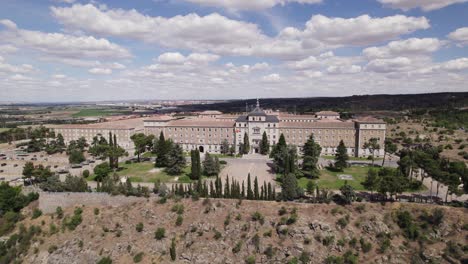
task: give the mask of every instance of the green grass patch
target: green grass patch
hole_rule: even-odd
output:
[[[125,176],[129,177],[130,181],[135,183],[144,182],[151,182],[153,183],[159,180],[162,182],[171,182],[188,183],[192,182],[189,177],[191,170],[190,166],[186,166],[182,174],[174,176],[170,175],[165,172],[164,168],[154,168],[154,162],[141,162],[139,163],[130,163],[132,164],[118,163],[121,169],[116,173],[120,176]],[[89,181],[94,181],[94,175],[90,175],[87,179]]]
[[[79,112],[72,114],[72,117],[88,117],[107,116],[121,114],[127,114],[131,112],[127,110],[109,109],[81,109]]]
[[[5,132],[10,130],[12,128],[0,128],[0,133]]]
[[[319,179],[314,180],[315,184],[316,182],[320,188],[326,188],[334,190],[338,190],[344,185],[345,181],[338,178],[338,175],[343,174],[352,175],[353,180],[347,180],[348,184],[352,186],[356,190],[365,190],[361,183],[364,181],[367,175],[369,167],[367,166],[352,166],[347,168],[342,172],[336,172],[328,169],[324,169],[320,171],[320,175]],[[310,179],[305,177],[298,179],[299,186],[305,189],[307,184]]]
[[[349,160],[354,161],[372,161],[366,157],[357,157],[351,156],[350,155]],[[335,156],[330,155],[326,155],[324,156],[319,156],[327,160],[334,160],[335,158]],[[376,161],[381,160],[379,161],[383,160],[383,158],[375,157],[374,161],[375,160]]]

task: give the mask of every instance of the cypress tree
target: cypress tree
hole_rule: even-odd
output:
[[[259,195],[259,187],[257,177],[255,177],[254,182],[254,199],[257,200],[260,198]]]
[[[244,154],[248,154],[250,150],[250,146],[249,137],[246,131],[244,134],[243,149],[242,147],[243,153]]]
[[[175,238],[173,238],[171,242],[170,251],[170,256],[172,261],[175,261],[176,259],[176,247]]]
[[[201,172],[200,155],[198,150],[191,150],[191,171],[190,178],[193,180],[197,180],[201,178]]]
[[[229,181],[229,177],[227,174],[225,186],[224,197],[227,198],[233,198],[231,197],[230,186]]]
[[[270,182],[268,183],[267,192],[267,196],[268,198],[266,199],[270,200],[274,200],[272,198],[272,187]]]
[[[242,185],[241,196],[243,198],[245,198],[245,188],[244,181],[242,181]]]
[[[247,185],[247,198],[248,200],[252,200],[254,199],[254,195],[252,189],[251,182],[250,173],[248,174]]]
[[[264,188],[265,187],[261,186],[260,191],[260,200],[265,200],[264,195]]]
[[[263,155],[268,155],[270,146],[269,141],[266,133],[265,130],[262,136],[262,139],[260,143],[260,153]]]
[[[110,168],[113,168],[114,160],[112,153],[113,151],[113,139],[112,134],[113,133],[109,132],[109,151],[111,152],[109,156],[109,162]]]
[[[213,185],[213,181],[210,181],[210,196],[213,198],[215,198],[215,190]]]
[[[346,147],[343,141],[344,140],[341,140],[336,150],[335,161],[334,165],[335,169],[340,170],[338,171],[343,171],[343,169],[347,167],[347,161],[349,160],[349,156],[348,156]]]
[[[116,135],[117,134],[112,135],[114,136],[114,153],[116,153],[118,146]],[[119,165],[118,164],[119,157],[117,154],[114,158],[114,168],[118,168]]]

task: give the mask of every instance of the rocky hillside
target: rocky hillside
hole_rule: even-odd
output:
[[[468,210],[461,208],[453,208],[428,205],[391,203],[382,204],[357,203],[345,207],[332,204],[311,204],[202,199],[195,201],[188,199],[176,200],[170,199],[163,203],[155,198],[117,207],[92,207],[84,206],[64,208],[63,213],[44,214],[32,220],[32,208],[25,212],[26,218],[18,224],[16,232],[31,234],[29,247],[19,257],[26,263],[169,263],[256,263],[466,263],[468,255]],[[17,248],[22,245],[18,239]]]

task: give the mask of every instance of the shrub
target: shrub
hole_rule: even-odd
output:
[[[144,225],[142,224],[144,223],[140,222],[136,225],[136,231],[138,232],[142,232],[143,230]]]
[[[164,238],[165,236],[165,228],[158,228],[155,232],[155,239],[160,240]]]
[[[100,211],[98,208],[94,208],[94,215],[99,215]]]
[[[299,262],[300,261],[303,263],[309,263],[310,261],[310,253],[309,253],[305,251],[304,251],[300,254],[299,258]]]
[[[271,237],[272,235],[272,230],[271,229],[269,230],[264,232],[263,236],[266,237]]]
[[[324,246],[328,246],[332,244],[334,241],[335,237],[333,236],[328,236],[324,238],[323,237],[322,243]]]
[[[171,211],[174,212],[175,212],[180,215],[184,213],[184,206],[181,204],[176,204],[172,207]]]
[[[255,256],[252,256],[252,255],[248,257],[247,258],[245,261],[246,264],[255,264],[256,260]]]
[[[63,210],[60,206],[56,208],[57,219],[58,218],[60,219],[63,218],[64,212],[63,214]]]
[[[90,175],[89,169],[88,171],[87,169],[83,171],[82,174],[82,175],[84,178],[88,178]]]
[[[242,241],[239,241],[235,246],[234,248],[233,246],[232,252],[235,254],[239,252],[240,252],[240,251],[242,247]]]
[[[336,223],[339,227],[343,229],[344,228],[348,225],[349,221],[349,215],[346,215],[345,217],[338,219],[337,223]]]
[[[263,225],[264,223],[264,216],[260,213],[257,211],[253,213],[251,219],[252,217],[252,221],[257,221],[261,224]]]
[[[183,217],[180,215],[179,214],[176,220],[176,224],[175,222],[176,226],[178,226],[182,225],[183,221]]]
[[[362,239],[361,237],[360,242],[360,244],[363,252],[365,253],[369,252],[372,248],[372,244],[370,242],[366,242],[363,237]]]
[[[264,253],[268,258],[272,258],[273,257],[275,253],[275,249],[273,248],[271,244],[265,249]]]
[[[221,232],[220,232],[216,230],[214,230],[215,233],[214,238],[217,240],[219,240],[222,236]]]
[[[170,251],[170,256],[172,261],[175,261],[176,259],[176,247],[175,238],[173,238],[171,242]]]
[[[133,259],[134,263],[138,263],[142,261],[144,253],[142,252],[140,252],[134,256]]]
[[[42,211],[39,209],[35,208],[33,211],[32,215],[32,219],[35,219],[41,216],[42,215]]]
[[[283,206],[278,210],[278,214],[281,216],[287,213],[287,211],[285,207]]]
[[[112,259],[111,261],[110,257],[104,257],[100,259],[97,263],[98,264],[112,264]]]
[[[51,245],[50,247],[49,245],[48,252],[50,254],[51,254],[59,248],[55,245]]]

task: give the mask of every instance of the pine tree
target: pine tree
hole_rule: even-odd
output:
[[[251,181],[250,173],[248,174],[247,185],[247,198],[248,200],[252,200],[254,199],[254,195],[252,190]]]
[[[303,159],[302,168],[304,175],[305,175],[310,178],[316,178],[318,177],[320,173],[318,169],[317,165],[322,148],[321,148],[319,144],[315,142],[313,134],[311,134],[309,138],[305,144],[304,143],[303,152]]]
[[[158,167],[166,167],[167,165],[167,155],[170,150],[172,146],[172,142],[168,141],[170,140],[165,140],[165,138],[163,132],[161,131],[158,142],[157,141],[156,152],[156,156],[157,154],[155,166]]]
[[[262,139],[260,143],[260,153],[263,155],[267,155],[269,152],[270,146],[268,138],[266,133],[264,130],[262,137]]]
[[[243,153],[244,154],[248,154],[250,151],[250,144],[249,137],[246,131],[244,134],[243,149],[242,147]]]
[[[254,182],[254,198],[255,200],[259,200],[259,188],[258,181],[257,177],[255,177]]]
[[[214,176],[218,175],[219,171],[219,160],[218,160],[214,158],[209,153],[205,153],[205,158],[203,162],[203,171],[205,175],[210,176]]]
[[[168,174],[173,175],[180,175],[183,171],[186,165],[186,160],[181,146],[177,144],[175,144],[175,145],[168,153],[167,162],[167,166],[166,170]]]
[[[221,144],[221,153],[225,155],[229,153],[230,149],[228,140],[226,139],[224,139]]]
[[[349,161],[349,156],[348,156],[346,147],[343,141],[344,140],[341,140],[336,150],[335,161],[334,165],[335,169],[340,170],[338,171],[342,171],[348,166],[347,163],[348,159]]]

